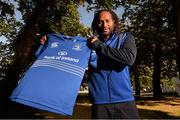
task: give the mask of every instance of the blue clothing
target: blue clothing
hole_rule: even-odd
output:
[[[89,72],[90,81],[89,82],[89,88],[90,98],[93,104],[105,104],[123,102],[129,101],[133,101],[134,99],[132,87],[129,72],[129,66],[132,65],[135,59],[136,55],[136,48],[134,40],[132,36],[128,33],[121,33],[120,37],[114,34],[111,38],[104,42],[100,41],[101,40],[96,41],[92,47],[94,50],[91,55],[90,61]]]
[[[26,73],[24,77],[21,80],[19,84],[13,92],[10,98],[14,101],[30,106],[41,109],[61,114],[66,115],[72,115],[75,102],[83,76],[89,60],[90,54],[90,50],[87,46],[87,40],[78,36],[74,37],[60,35],[54,34],[48,34],[48,44],[44,46],[40,46],[36,54],[38,58],[37,59]]]

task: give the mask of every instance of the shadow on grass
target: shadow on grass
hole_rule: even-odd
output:
[[[156,110],[149,110],[143,109],[139,109],[138,108],[141,119],[180,119],[180,117],[177,117],[169,115],[167,112],[164,112]]]
[[[136,99],[136,103],[138,103],[140,105],[153,106],[157,106],[155,105],[162,103],[160,104],[175,106],[180,106],[180,102],[178,101],[180,101],[180,97],[172,96],[165,97],[161,99],[158,100],[153,98],[154,97],[149,97],[145,96],[147,97],[140,96],[142,97],[137,96],[135,97]]]
[[[78,103],[75,105],[74,110],[73,116],[65,116],[50,112],[42,110],[37,109],[27,106],[17,103],[12,102],[12,103],[4,108],[0,108],[0,119],[57,119],[55,118],[62,119],[73,119],[77,118],[81,119],[82,118],[86,118],[86,119],[90,118],[91,110],[91,106],[88,104],[89,105]]]
[[[91,105],[88,100],[87,97],[81,96],[77,98],[76,105],[75,104],[73,116],[70,117],[64,116],[57,114],[41,110],[40,110],[26,106],[13,102],[11,102],[8,106],[4,108],[0,108],[0,119],[21,119],[90,119],[91,113]],[[143,119],[180,119],[180,116],[178,117],[173,116],[169,114],[167,113],[169,112],[164,112],[156,110],[138,109],[140,114],[140,117]],[[136,101],[142,103],[144,102],[142,101],[147,101],[152,99],[150,98],[143,98]]]
[[[39,116],[36,111],[39,111],[35,109],[27,106],[24,106],[24,105],[12,102],[11,102],[7,105],[9,106],[5,106],[2,108],[0,108],[0,119],[11,119],[15,118],[18,119],[25,118],[23,119],[33,118],[31,119],[36,118],[43,118],[43,116]]]

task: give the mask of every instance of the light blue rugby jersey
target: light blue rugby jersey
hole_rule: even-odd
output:
[[[36,60],[25,74],[25,75],[20,81],[18,85],[11,95],[11,100],[33,107],[53,112],[65,115],[72,115],[74,106],[78,93],[79,89],[85,70],[88,65],[90,54],[90,50],[86,44],[86,39],[81,37],[75,36],[77,37],[58,35],[60,34],[48,34],[48,43],[45,49],[41,45],[37,54],[38,58]],[[41,54],[38,56],[39,52]]]

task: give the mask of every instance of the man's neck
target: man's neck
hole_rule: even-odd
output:
[[[110,38],[110,34],[109,36],[104,36],[103,38],[105,41],[109,39]]]
[[[106,41],[110,38],[111,38],[112,35],[107,35],[109,36],[100,36],[100,38],[101,40]]]

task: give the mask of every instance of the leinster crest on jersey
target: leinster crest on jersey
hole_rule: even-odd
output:
[[[57,48],[59,43],[57,42],[52,42],[51,44],[51,48]]]

